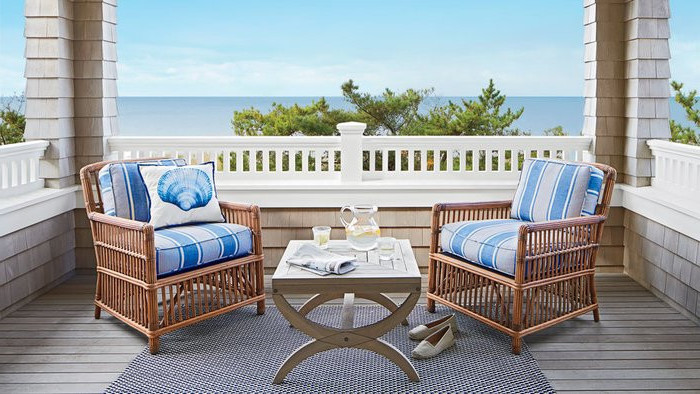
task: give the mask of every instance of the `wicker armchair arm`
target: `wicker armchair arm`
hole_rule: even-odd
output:
[[[233,223],[242,225],[250,228],[253,234],[253,250],[255,254],[262,254],[262,246],[260,216],[261,216],[260,209],[257,205],[238,203],[223,201],[219,201],[221,211],[227,223]]]
[[[510,209],[512,201],[509,200],[505,201],[482,202],[464,203],[438,203],[433,206],[431,227],[434,233],[439,232],[442,226],[449,223],[461,221],[475,220],[501,219],[510,217]]]
[[[501,201],[479,202],[474,202],[446,203],[438,203],[433,206],[433,211],[458,211],[481,210],[497,208],[510,208],[512,201],[510,200],[503,200]]]
[[[540,232],[542,231],[564,229],[580,226],[592,225],[604,222],[607,217],[600,215],[595,215],[593,216],[585,216],[565,219],[530,223],[522,226],[526,228],[527,232]]]
[[[574,275],[582,271],[594,269],[596,253],[599,245],[599,240],[606,217],[601,215],[585,217],[579,217],[559,220],[524,224],[519,228],[519,238],[517,254],[516,281],[519,277],[522,283],[550,279],[561,276]]]
[[[98,256],[97,261],[97,270],[115,272],[145,283],[154,283],[156,279],[155,248],[154,243],[154,229],[152,225],[147,223],[111,216],[96,212],[89,212],[88,217],[91,222],[95,251]]]
[[[88,212],[88,218],[93,221],[122,228],[125,229],[139,231],[143,231],[149,224],[145,222],[136,221],[115,216],[112,216],[97,212]]]

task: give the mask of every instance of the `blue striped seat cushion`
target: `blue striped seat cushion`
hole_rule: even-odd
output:
[[[514,219],[536,222],[561,219],[581,216],[583,206],[587,193],[592,166],[585,164],[543,159],[528,159],[524,163],[518,186],[512,203],[511,216]]]
[[[206,223],[204,224],[179,226],[160,229],[155,231],[156,264],[158,278],[163,277],[248,255],[252,253],[252,233],[249,228],[238,224],[222,223]]]
[[[499,219],[495,220],[455,222],[444,225],[441,231],[441,243],[442,251],[458,256],[470,262],[511,276],[515,276],[515,266],[519,227],[528,222],[514,219]]]
[[[185,166],[187,161],[179,159],[147,160],[136,162],[121,162],[113,163],[103,167],[98,173],[104,213],[112,216],[116,216],[128,219],[146,222],[150,221],[150,211],[147,190],[138,169],[138,164],[146,164],[170,166]]]

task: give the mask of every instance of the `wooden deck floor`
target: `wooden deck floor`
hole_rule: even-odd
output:
[[[596,325],[590,316],[580,317],[525,339],[547,376],[558,391],[661,391],[700,390],[700,328],[626,276],[600,276],[599,282],[602,321]],[[143,337],[105,313],[102,320],[94,321],[91,301],[95,277],[77,276],[0,321],[0,393],[19,392],[101,392],[147,344]]]

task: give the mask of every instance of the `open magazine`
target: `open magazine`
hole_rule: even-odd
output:
[[[357,257],[346,256],[340,255],[323,250],[314,245],[308,244],[303,244],[291,257],[286,260],[288,264],[297,266],[303,269],[323,276],[331,274],[343,274],[351,271],[355,269],[356,265],[355,261]]]

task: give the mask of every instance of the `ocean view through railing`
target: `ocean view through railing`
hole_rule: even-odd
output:
[[[348,183],[377,182],[466,182],[476,180],[501,181],[515,181],[524,157],[547,157],[578,161],[590,160],[589,151],[592,139],[582,136],[363,136],[364,123],[349,122],[337,125],[341,136],[315,137],[305,136],[271,137],[264,136],[196,137],[109,137],[109,148],[115,158],[180,157],[191,163],[209,161],[216,161],[217,181],[243,181],[247,183],[292,182],[298,181]]]

